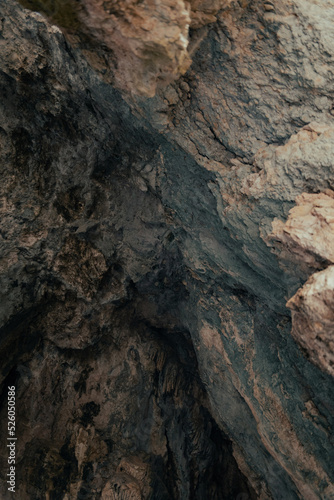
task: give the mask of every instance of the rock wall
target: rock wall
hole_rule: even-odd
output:
[[[333,442],[333,230],[334,146],[333,137],[334,7],[326,0],[262,2],[147,2],[115,2],[110,13],[98,3],[79,2],[69,24],[70,3],[52,10],[47,2],[23,6],[48,11],[49,20],[8,0],[0,5],[1,89],[0,141],[1,163],[1,286],[2,424],[6,422],[7,386],[17,384],[17,490],[20,498],[181,499],[334,499]],[[154,48],[155,65],[143,66],[144,44]],[[180,7],[188,13],[176,16],[176,39],[167,34],[174,27],[170,17]],[[2,480],[6,473],[7,450],[1,449]],[[168,51],[155,50],[166,34]],[[3,480],[1,498],[10,498]],[[187,41],[181,51],[180,33]],[[136,32],[145,29],[148,39]]]

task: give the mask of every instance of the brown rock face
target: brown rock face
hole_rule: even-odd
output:
[[[176,79],[188,69],[191,61],[187,50],[189,41],[188,36],[190,21],[190,12],[189,5],[182,0],[160,0],[140,2],[133,0],[123,2],[110,0],[106,2],[101,1],[93,2],[84,0],[80,3],[83,9],[80,15],[81,19],[89,33],[101,43],[105,45],[113,52],[116,59],[115,81],[118,86],[133,92],[149,96],[154,96],[158,79],[167,83]]]
[[[275,247],[279,249],[279,256],[283,265],[291,269],[291,263],[295,268],[295,272],[304,274],[329,266],[323,271],[313,274],[302,288],[287,302],[287,306],[292,310],[292,334],[295,339],[302,347],[312,361],[329,374],[334,375],[334,348],[333,339],[334,334],[333,325],[334,319],[333,312],[334,290],[333,271],[334,255],[334,192],[328,189],[325,193],[313,194],[304,193],[296,198],[296,206],[290,210],[288,219],[285,224],[280,220],[274,220],[273,225],[273,231],[269,238],[275,241]]]
[[[320,269],[329,264],[334,263],[334,192],[328,189],[325,193],[313,194],[308,194],[304,193],[296,198],[296,206],[290,210],[288,219],[285,224],[280,220],[276,219],[273,223],[273,232],[269,235],[269,239],[275,241],[275,247],[279,249],[279,255],[281,260],[286,262],[286,265],[293,264],[297,265],[297,272],[309,273],[313,269]]]
[[[52,20],[62,27],[71,41],[81,48],[90,62],[107,81],[112,81],[117,87],[133,94],[153,97],[158,86],[166,86],[186,72],[191,63],[191,54],[195,48],[189,44],[189,28],[197,29],[216,21],[216,15],[221,8],[229,4],[230,0],[208,0],[204,2],[177,0],[146,0],[142,1],[132,0],[97,0],[93,1],[85,0],[64,2],[60,0],[51,3],[43,0],[21,0],[24,7],[40,9]]]
[[[312,361],[329,374],[334,375],[334,270],[334,266],[329,266],[328,268],[318,273],[313,274],[303,287],[288,301],[287,305],[292,311],[292,334],[296,340],[303,348]]]
[[[333,276],[334,103],[334,6],[327,0],[295,0],[222,2],[110,1],[21,0],[28,11],[12,0],[0,1],[0,360],[0,443],[7,441],[8,387],[16,386],[16,497],[21,499],[76,500],[93,499],[134,500],[330,500],[334,498]],[[13,498],[7,486],[8,454],[5,446],[0,448],[0,499]]]

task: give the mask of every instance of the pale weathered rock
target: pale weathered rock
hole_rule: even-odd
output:
[[[279,219],[275,219],[272,225],[272,233],[268,236],[268,240],[272,241],[278,254],[283,266],[291,269],[291,262],[295,267],[296,272],[304,271],[305,274],[317,269],[321,269],[334,262],[334,192],[328,189],[325,193],[313,194],[308,194],[304,193],[296,198],[296,206],[290,210],[288,219],[285,223]]]
[[[83,10],[79,15],[91,35],[112,50],[117,60],[117,68],[115,72],[115,79],[117,85],[133,92],[149,96],[154,96],[158,79],[169,82],[175,80],[188,69],[191,61],[187,50],[188,46],[188,33],[190,22],[190,12],[189,5],[182,0],[160,0],[137,2],[132,0],[128,1],[91,2],[87,0],[81,0]]]
[[[230,4],[232,0],[191,0],[189,1],[191,9],[190,11],[191,23],[191,27],[195,29],[205,26],[207,24],[217,21],[217,17],[216,16],[219,11],[225,8]]]
[[[250,175],[243,182],[242,192],[257,199],[264,196],[279,200],[294,200],[299,191],[303,191],[306,186],[311,191],[319,191],[328,188],[332,181],[334,145],[334,126],[315,123],[310,123],[295,134],[283,145],[277,146],[267,146],[259,149],[254,158],[254,165],[257,172]]]
[[[334,376],[334,266],[329,266],[328,268],[318,273],[313,274],[303,287],[288,301],[287,305],[292,311],[292,334],[296,340],[306,352],[312,362],[316,364],[323,370]]]
[[[103,76],[105,80],[113,82],[116,86],[133,94],[151,97],[155,95],[157,86],[165,86],[185,73],[191,63],[191,57],[188,49],[189,41],[189,27],[197,29],[216,21],[216,15],[221,8],[227,6],[231,0],[208,0],[204,2],[196,0],[189,2],[185,0],[145,0],[139,2],[135,0],[96,0],[92,2],[88,0],[70,0],[64,4],[59,0],[49,4],[36,0],[21,0],[24,7],[40,9],[53,21],[63,27],[70,41],[79,46],[89,61]],[[190,50],[194,53],[194,43]]]
[[[274,219],[272,232],[268,238],[272,243],[283,267],[289,272],[294,268],[294,273],[308,275],[314,270],[327,268],[321,272],[313,274],[302,288],[287,302],[287,306],[292,310],[292,335],[306,353],[309,359],[325,371],[332,375],[334,374],[333,364],[334,360],[333,348],[334,324],[333,307],[334,293],[333,266],[328,265],[334,263],[334,192],[328,189],[325,193],[313,194],[304,193],[296,198],[296,206],[290,210],[288,219],[285,223],[278,219]]]

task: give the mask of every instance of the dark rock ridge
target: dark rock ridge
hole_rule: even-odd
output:
[[[99,32],[99,18],[87,10],[88,1],[79,2],[69,24],[49,13],[65,32],[39,14],[25,9],[12,0],[3,0],[0,5],[0,60],[1,250],[1,443],[6,442],[7,386],[17,385],[17,498],[58,500],[221,499],[328,500],[334,499],[333,270],[333,241],[334,135],[333,112],[334,70],[333,5],[325,0],[215,2],[176,2],[188,11],[189,23],[175,22],[186,39],[187,55],[170,41],[171,22],[166,22],[166,37],[154,30],[144,44],[155,47],[153,64],[143,65],[145,50],[132,42],[149,21],[160,23],[164,5],[173,13],[172,2],[142,2],[136,17],[136,2],[113,2],[116,11]],[[7,499],[7,449],[1,447],[1,498]],[[133,64],[135,77],[127,84],[125,77]],[[32,9],[50,5],[30,2]],[[142,18],[139,28],[132,19]]]

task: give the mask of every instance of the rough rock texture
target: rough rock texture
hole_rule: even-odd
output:
[[[328,188],[325,193],[313,194],[302,194],[296,198],[297,205],[290,210],[288,219],[285,224],[280,220],[273,220],[273,231],[268,238],[274,240],[282,266],[289,272],[306,275],[312,270],[321,269],[334,263],[334,192]],[[333,364],[334,358],[333,331],[333,308],[334,292],[333,267],[331,265],[326,269],[313,275],[306,283],[287,303],[287,307],[292,308],[292,334],[296,340],[305,350],[310,359],[327,372],[334,376]]]
[[[153,97],[159,85],[165,85],[176,79],[189,68],[191,61],[191,54],[198,44],[189,44],[189,28],[197,30],[217,20],[216,15],[221,7],[228,5],[231,0],[186,1],[182,0],[109,0],[105,1],[99,0],[92,1],[88,0],[58,0],[54,1],[42,0],[22,0],[22,6],[42,11],[52,20],[64,28],[72,43],[81,48],[90,62],[100,73],[105,80],[111,82],[118,87],[131,93]],[[199,38],[203,37],[200,31]]]
[[[314,274],[298,292],[288,301],[287,306],[292,309],[292,316],[293,326],[292,333],[294,337],[306,351],[312,361],[316,363],[319,367],[334,376],[334,331],[333,327],[334,317],[334,266],[330,266],[323,271]]]
[[[332,252],[333,129],[334,67],[333,6],[329,1],[280,0],[274,3],[257,1],[224,4],[208,3],[188,34],[193,63],[181,79],[157,90],[153,98],[118,91],[101,78],[101,46],[92,41],[74,43],[38,14],[23,9],[11,0],[0,3],[1,173],[1,311],[2,401],[6,400],[7,385],[17,383],[18,498],[191,499],[334,499],[333,377],[328,373],[332,359],[332,256],[319,251]],[[150,73],[139,71],[131,84],[146,87]],[[6,450],[1,450],[1,475],[6,475]],[[158,22],[155,2],[146,21]],[[293,309],[293,329],[286,301],[296,294],[289,304]],[[0,422],[6,423],[6,406],[2,405]],[[3,481],[1,495],[10,498]]]
[[[306,194],[304,193],[296,198],[296,206],[290,210],[289,217],[285,224],[279,219],[274,220],[272,226],[273,230],[268,239],[275,240],[275,244],[280,260],[298,266],[298,273],[303,269],[305,274],[309,274],[312,269],[320,269],[330,264],[334,264],[334,192],[328,189],[326,192],[317,194]]]

